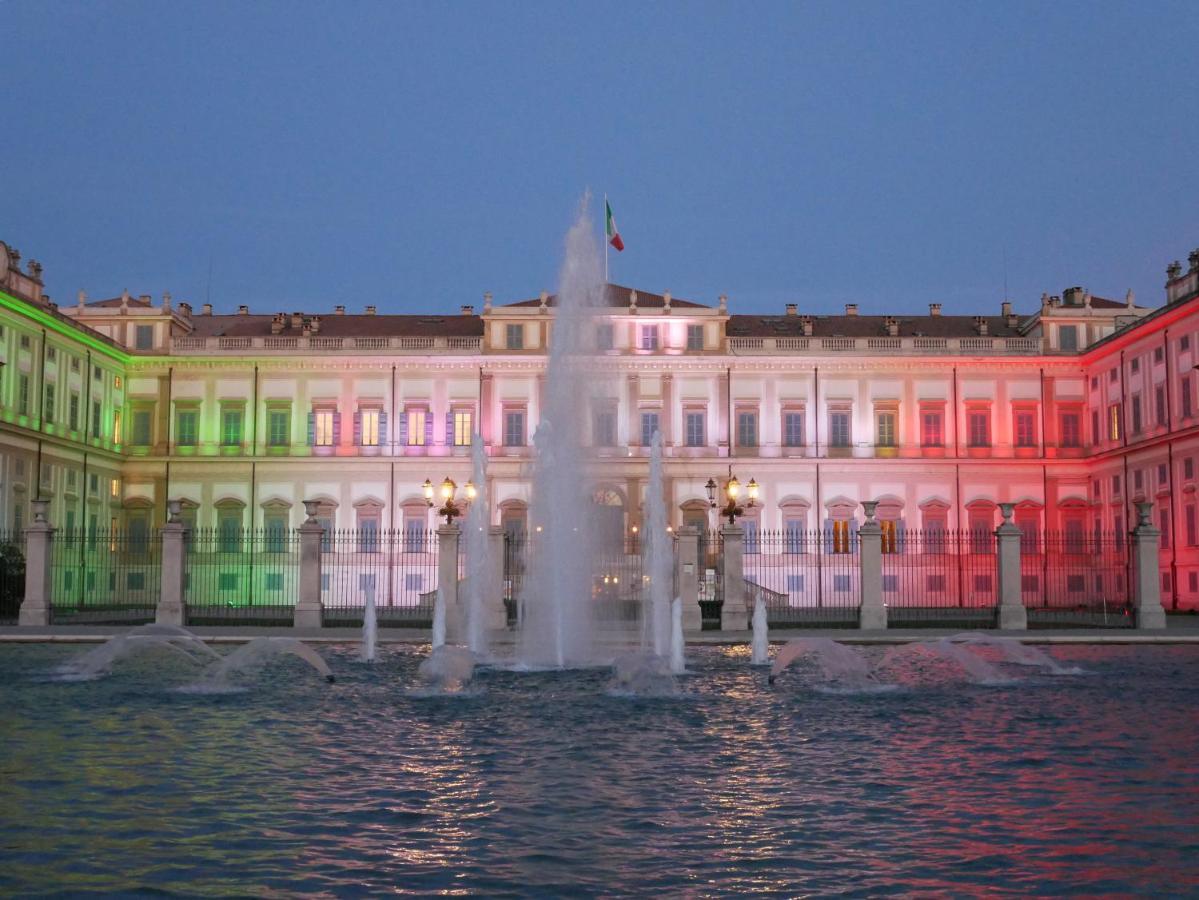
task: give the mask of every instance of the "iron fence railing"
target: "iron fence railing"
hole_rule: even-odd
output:
[[[25,593],[25,539],[23,531],[19,529],[0,530],[0,624],[14,624],[18,621],[20,608]]]
[[[50,546],[50,617],[52,623],[136,624],[152,621],[155,616],[161,585],[161,534],[158,530],[80,529],[60,529],[54,533]]]
[[[281,528],[249,529],[216,528],[190,530],[185,539],[185,604],[188,624],[224,624],[237,623],[287,625],[292,623],[299,590],[299,532]]]
[[[368,597],[373,597],[378,623],[385,626],[430,627],[438,588],[439,537],[435,529],[346,529],[329,531],[322,543],[322,577],[321,594],[324,623],[334,625],[362,624]],[[460,552],[458,572],[461,579],[462,569]]]
[[[789,530],[783,531],[759,531],[746,541],[743,562],[747,604],[751,612],[759,596],[765,601],[770,626],[853,627],[858,621],[860,606],[860,568],[859,543],[856,530]]]
[[[1021,546],[1021,579],[1022,597],[1031,626],[1084,625],[1107,627],[1132,627],[1135,623],[1131,599],[1132,556],[1129,537],[1123,533],[1111,532],[1047,531],[1038,535],[1035,541],[1026,537]]]
[[[995,623],[998,598],[997,551],[995,534],[987,530],[977,529],[956,530],[938,529],[919,530],[888,528],[885,522],[882,543],[882,594],[890,625],[990,627]]]

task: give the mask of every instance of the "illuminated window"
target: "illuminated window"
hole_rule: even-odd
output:
[[[407,425],[406,445],[411,446],[424,446],[426,442],[426,434],[428,411],[423,408],[410,408],[405,412]]]
[[[897,522],[894,520],[880,520],[882,553],[896,553],[898,549],[897,534]]]
[[[847,520],[835,520],[831,522],[832,553],[850,553],[850,522]]]
[[[378,446],[380,442],[380,420],[381,412],[377,409],[368,409],[359,411],[360,438],[359,442],[361,446]]]
[[[452,417],[452,441],[454,446],[464,447],[471,444],[473,433],[473,411],[468,409],[453,410]]]
[[[1120,408],[1119,404],[1110,404],[1108,411],[1108,416],[1109,440],[1118,442],[1121,438],[1121,421]]]
[[[119,479],[114,478],[110,480],[110,496],[115,498],[119,496],[120,490],[120,484]]]
[[[335,412],[330,409],[314,410],[313,417],[313,446],[330,447],[335,444]]]
[[[122,387],[122,380],[120,376],[114,376],[113,381],[113,385],[115,389],[120,390]]]
[[[113,424],[112,439],[114,443],[119,444],[122,442],[122,415],[120,410],[113,411]]]

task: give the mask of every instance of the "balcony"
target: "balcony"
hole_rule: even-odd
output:
[[[824,353],[857,353],[867,355],[975,355],[1040,354],[1044,352],[1040,338],[1010,337],[895,337],[887,336],[865,337],[739,337],[728,337],[728,351],[738,355],[764,355],[795,352]]]
[[[330,337],[316,335],[307,337],[262,336],[258,337],[176,337],[171,339],[169,350],[173,355],[227,353],[262,355],[292,355],[305,352],[359,354],[370,353],[429,355],[477,354],[481,349],[481,337],[371,336],[347,337]]]

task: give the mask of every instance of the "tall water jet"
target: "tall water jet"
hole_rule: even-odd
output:
[[[486,451],[480,434],[476,433],[472,438],[473,483],[477,493],[468,510],[464,540],[466,578],[464,588],[467,646],[479,660],[487,656],[488,649],[486,601],[492,570],[490,531],[490,515],[486,476]]]
[[[671,602],[671,624],[670,665],[672,674],[682,674],[686,672],[685,649],[685,640],[682,622],[682,599],[676,596]]]
[[[556,297],[540,422],[534,440],[536,455],[533,470],[529,574],[524,586],[520,657],[525,664],[562,667],[595,662],[595,618],[592,597],[595,551],[590,506],[584,493],[583,437],[590,393],[594,386],[594,373],[585,372],[587,325],[603,299],[604,283],[601,252],[593,230],[586,196],[566,237],[565,256]]]
[[[755,601],[752,619],[752,649],[751,664],[759,666],[770,665],[767,613],[764,600],[759,595]]]
[[[372,585],[367,587],[364,615],[362,646],[362,658],[364,662],[374,662],[376,655],[377,633],[377,615],[374,586]]]
[[[436,650],[444,645],[446,640],[446,608],[443,587],[439,584],[434,596],[431,643],[432,649]]]
[[[651,440],[650,468],[645,501],[645,521],[646,573],[649,577],[649,588],[644,617],[645,632],[650,636],[648,643],[656,655],[665,656],[669,655],[671,644],[671,611],[670,606],[673,590],[672,566],[673,562],[672,539],[666,529],[667,525],[662,464],[662,438],[660,432],[655,431]]]

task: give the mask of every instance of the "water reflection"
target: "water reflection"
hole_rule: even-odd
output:
[[[380,892],[573,895],[637,893],[976,893],[1004,889],[1029,893],[1199,890],[1199,769],[1192,687],[1199,675],[1199,648],[1081,648],[1054,648],[1056,658],[1094,673],[1069,679],[1019,670],[1019,684],[1002,690],[928,681],[901,694],[838,697],[807,690],[801,679],[767,691],[764,674],[718,648],[694,651],[686,698],[609,698],[607,673],[481,673],[486,692],[475,699],[416,699],[406,696],[420,658],[414,651],[388,654],[374,667],[354,666],[354,647],[327,655],[340,681],[328,686],[284,662],[257,677],[246,694],[200,697],[171,693],[171,679],[144,666],[85,684],[40,683],[32,677],[66,658],[60,647],[5,647],[0,669],[0,893],[173,890],[186,893],[357,894]]]

